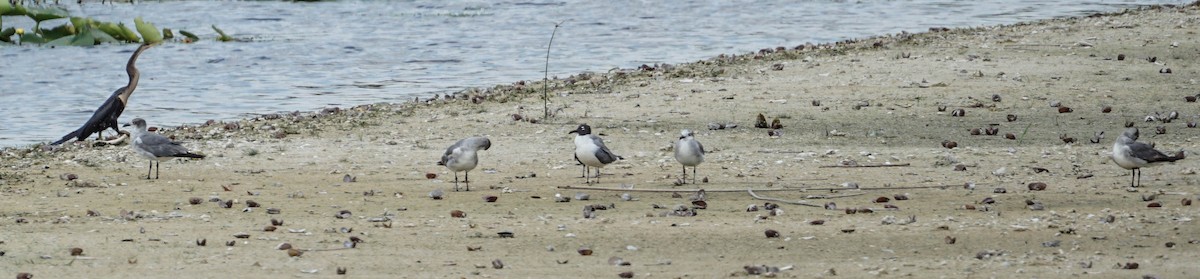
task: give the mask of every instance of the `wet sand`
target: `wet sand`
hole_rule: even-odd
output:
[[[1200,228],[1195,224],[1200,205],[1184,206],[1182,200],[1197,200],[1194,158],[1143,170],[1142,187],[1129,188],[1130,173],[1110,161],[1112,143],[1128,121],[1142,129],[1142,139],[1165,151],[1197,151],[1197,104],[1184,99],[1197,94],[1200,10],[1195,7],[1157,8],[1101,16],[888,36],[846,43],[719,57],[696,63],[583,74],[552,81],[551,118],[542,118],[541,84],[515,84],[465,92],[450,98],[266,116],[234,122],[172,128],[162,132],[209,158],[162,162],[161,180],[144,180],[147,162],[128,147],[73,144],[52,151],[38,147],[4,149],[0,201],[0,267],[9,277],[25,271],[39,278],[122,277],[335,277],[339,267],[352,277],[588,277],[613,278],[630,271],[636,278],[747,277],[747,266],[778,267],[780,277],[1051,278],[1080,276],[1186,278],[1200,274]],[[605,167],[597,187],[628,190],[601,191],[562,188],[586,186],[572,155],[571,129],[587,122],[623,160]],[[453,173],[435,164],[447,145],[470,135],[488,136],[493,144],[472,173],[471,192],[453,192]],[[681,171],[670,150],[681,129],[693,129],[709,153],[699,168],[700,184],[675,185]],[[688,198],[695,189],[706,189],[707,207],[680,217],[672,209],[693,207]],[[781,203],[773,216],[746,189],[762,196],[822,206]],[[774,137],[754,125],[759,113],[784,125]],[[1178,111],[1181,117],[1169,123],[1143,121],[1148,114]],[[591,219],[582,218],[585,205],[611,205]],[[571,197],[587,192],[592,199],[555,202],[555,194]],[[970,135],[971,128],[998,128],[997,135]],[[286,242],[303,254],[295,257],[275,247]],[[446,191],[446,199],[432,200],[426,195],[437,188]],[[709,123],[736,124],[735,128],[709,130]],[[1106,132],[1098,144],[1088,141],[1099,131]],[[1045,183],[1045,190],[1029,190],[1035,182]],[[956,149],[943,148],[943,141],[956,141]],[[272,219],[284,222],[267,232]],[[612,265],[616,257],[630,265]],[[345,249],[352,237],[361,241]]]

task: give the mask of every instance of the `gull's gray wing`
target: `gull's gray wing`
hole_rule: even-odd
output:
[[[463,139],[458,141],[447,149],[439,161],[438,165],[446,165],[452,159],[453,159],[452,155],[453,155],[455,150],[463,146],[466,140],[467,139]]]
[[[1135,142],[1128,145],[1131,151],[1131,155],[1135,157],[1146,161],[1150,163],[1167,161],[1166,162],[1179,160],[1178,158],[1167,155],[1157,150],[1153,149],[1153,147],[1147,144],[1139,142]]]
[[[190,153],[186,148],[164,136],[156,134],[146,133],[139,135],[140,143],[138,143],[138,147],[158,157],[173,157]]]
[[[605,145],[600,137],[593,135],[588,135],[588,137],[591,141],[601,149],[595,154],[597,158],[601,163],[606,164],[616,161],[619,156],[617,156],[610,151]]]

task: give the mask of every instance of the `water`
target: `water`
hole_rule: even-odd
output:
[[[585,71],[603,72],[613,68],[631,68],[642,64],[691,62],[724,53],[746,53],[762,48],[827,42],[936,27],[981,26],[1112,11],[1157,3],[1183,4],[1184,0],[1003,1],[912,0],[908,1],[806,1],[795,3],[714,0],[674,1],[595,1],[571,0],[515,2],[420,1],[248,2],[204,1],[141,2],[137,4],[71,4],[63,6],[76,15],[131,24],[136,15],[160,27],[192,31],[204,39],[194,44],[169,43],[147,50],[137,62],[143,77],[121,119],[145,118],[155,127],[240,118],[255,114],[382,102],[398,102],[466,89],[542,78],[547,42],[556,22],[565,21],[556,36],[551,55],[551,76],[565,76]],[[135,45],[46,48],[0,44],[0,146],[14,146],[55,140],[81,125],[112,92],[126,83],[124,65]],[[211,24],[247,42],[215,42]],[[6,16],[4,26],[33,27],[25,17]],[[44,26],[57,26],[63,21],[47,21]]]

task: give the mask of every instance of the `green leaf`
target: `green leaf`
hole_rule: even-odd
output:
[[[121,41],[113,37],[107,33],[98,29],[90,29],[89,32],[93,37],[97,43],[117,43]]]
[[[31,18],[35,21],[39,23],[43,21],[67,17],[68,15],[66,11],[60,8],[54,7],[48,8],[32,8],[26,9],[25,15],[29,16]]]
[[[93,29],[89,27],[85,26],[75,35],[73,40],[70,43],[70,45],[75,46],[89,46],[96,45],[96,41],[93,35]]]
[[[162,30],[163,38],[166,39],[173,39],[174,37],[174,35],[171,29],[167,28],[163,28]]]
[[[20,38],[20,42],[23,44],[29,43],[30,44],[42,44],[48,42],[43,38],[36,33],[28,32],[19,36]]]
[[[220,41],[224,42],[233,41],[234,39],[233,37],[229,36],[220,29],[214,25],[211,26],[218,34],[217,40]]]
[[[180,30],[179,33],[184,36],[190,40],[190,42],[194,42],[199,41],[199,37],[196,35],[190,32],[184,30]]]
[[[25,8],[19,5],[14,6],[8,1],[0,1],[0,16],[12,16],[25,15],[26,13]]]
[[[15,34],[15,28],[11,27],[0,30],[0,41],[4,42],[8,42],[11,43],[11,36]]]
[[[65,24],[56,27],[52,29],[42,29],[40,33],[42,37],[46,39],[51,41],[67,36],[74,35],[76,30],[70,25]]]
[[[68,35],[70,36],[66,36],[52,40],[41,45],[46,46],[66,46],[70,45],[70,42],[76,37],[73,35]]]
[[[127,27],[122,23],[118,23],[118,25],[121,29],[123,33],[123,36],[128,39],[129,42],[141,42],[141,38],[139,37],[137,33]]]
[[[144,22],[140,17],[134,18],[135,27],[141,35],[145,44],[151,44],[160,43],[163,39],[163,34],[151,23]]]

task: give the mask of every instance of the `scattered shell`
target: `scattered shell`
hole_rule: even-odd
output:
[[[760,114],[757,115],[755,125],[756,128],[768,128],[770,127],[764,115],[760,113]]]
[[[1059,113],[1070,113],[1074,111],[1069,107],[1063,106],[1061,107],[1059,107],[1058,110]]]
[[[824,207],[826,210],[836,210],[837,208],[837,207],[836,203],[832,202],[829,202],[825,204]]]
[[[982,134],[982,130],[978,128],[971,128],[973,129],[969,130],[970,135],[980,135]]]
[[[1117,59],[1118,61],[1122,61],[1125,60],[1126,57],[1125,54],[1118,54]]]
[[[810,225],[822,225],[826,222],[823,220],[814,220],[809,222]]]
[[[574,196],[575,199],[581,201],[590,199],[590,194],[584,193],[576,193]]]
[[[337,267],[336,270],[336,274],[339,275],[345,275],[347,271],[347,268],[343,267]]]
[[[619,277],[622,278],[633,278],[635,274],[631,271],[626,271],[618,274]]]
[[[435,179],[437,178],[437,174],[433,173],[426,173],[425,176],[428,179]]]
[[[945,140],[940,144],[944,147],[948,149],[952,149],[958,146],[958,145],[955,141]]]
[[[278,214],[282,211],[280,209],[276,208],[267,208],[267,210],[266,210],[268,214]]]
[[[497,233],[500,238],[512,238],[515,236],[513,232],[509,231],[502,231]]]
[[[504,268],[504,264],[503,263],[500,259],[496,259],[492,261],[492,265],[494,269],[502,269]]]
[[[352,216],[351,211],[347,210],[342,210],[333,216],[338,219],[346,219],[351,217]]]
[[[996,201],[992,198],[990,197],[986,197],[978,203],[983,204],[994,204],[995,202]]]
[[[1014,140],[1016,139],[1016,135],[1012,133],[1006,133],[1005,136],[1005,138],[1010,140]]]
[[[486,202],[492,203],[497,201],[498,199],[498,197],[493,195],[487,195],[483,197],[483,200]]]
[[[771,229],[767,229],[764,233],[767,238],[776,238],[780,237],[780,235],[778,231]]]
[[[779,129],[783,128],[783,126],[780,122],[779,118],[777,117],[775,117],[772,122],[770,126],[771,129]]]
[[[1139,268],[1139,264],[1135,262],[1128,262],[1121,266],[1121,269],[1125,269],[1129,270],[1133,269],[1137,269]]]
[[[292,248],[287,250],[287,255],[288,253],[289,257],[300,257],[303,253],[302,251]]]
[[[1012,114],[1008,114],[1006,117],[1006,120],[1009,122],[1013,122],[1017,120],[1017,116]]]
[[[1002,99],[1000,95],[998,94],[993,94],[991,98],[993,102],[1001,102]]]
[[[231,246],[229,247],[235,246],[236,242],[237,241],[229,240],[231,241],[226,241],[225,244],[227,246]]]
[[[890,201],[890,199],[886,197],[878,197],[872,202],[877,203],[885,203]]]
[[[951,244],[951,245],[956,243],[956,237],[947,236],[944,238],[944,242],[947,244]]]
[[[1181,205],[1184,206],[1189,206],[1192,204],[1192,200],[1187,198],[1183,198],[1181,201]]]
[[[1101,111],[1103,113],[1110,113],[1112,111],[1112,107],[1110,106],[1104,106]]]
[[[951,116],[956,117],[961,117],[965,116],[965,110],[961,109],[956,109],[952,111]]]
[[[999,194],[1005,193],[1007,192],[1006,188],[1000,187],[993,189],[993,193],[1001,193]]]
[[[79,256],[83,255],[83,250],[82,248],[74,247],[76,248],[72,248],[69,250],[71,256]]]
[[[1188,95],[1190,96],[1185,96],[1185,101],[1188,102],[1196,102],[1197,100],[1197,96],[1193,95]]]
[[[356,182],[356,177],[354,177],[349,174],[345,174],[343,177],[343,182],[347,183],[351,183]]]
[[[1158,134],[1165,134],[1167,131],[1165,126],[1157,126],[1155,129],[1155,133]]]
[[[195,241],[195,242],[197,246],[206,246],[206,239],[199,239]]]
[[[1046,189],[1047,185],[1046,183],[1040,182],[1034,182],[1028,184],[1028,189],[1032,191],[1041,191]]]
[[[33,277],[34,276],[30,273],[23,272],[19,273],[16,276],[17,279],[32,279]],[[626,278],[628,278],[627,276]]]
[[[698,201],[693,201],[691,202],[695,209],[706,209],[707,207],[706,201],[702,200],[696,200]]]
[[[986,135],[997,135],[999,130],[997,127],[989,127],[984,130]]]
[[[963,164],[956,164],[954,168],[955,171],[965,171],[967,170],[967,166]]]
[[[585,247],[582,247],[576,250],[581,255],[585,256],[589,256],[593,254],[593,250],[589,248]]]
[[[233,234],[233,237],[241,239],[246,239],[250,237],[250,234],[242,232],[237,233]]]
[[[752,212],[760,210],[756,204],[750,204],[746,209],[747,212]]]
[[[289,243],[283,242],[285,243],[281,243],[278,245],[276,247],[277,250],[288,250],[293,248],[293,246]]]
[[[278,228],[272,225],[269,225],[264,227],[263,231],[268,232],[272,232],[276,230]]]
[[[260,207],[260,204],[252,200],[248,200],[244,203],[246,203],[247,207],[255,208]]]
[[[1149,208],[1158,208],[1162,207],[1161,203],[1157,202],[1151,202],[1146,206]]]
[[[189,198],[188,202],[192,205],[197,205],[203,202],[203,199],[198,197],[191,197],[193,198]]]
[[[903,194],[897,194],[893,196],[893,199],[898,201],[901,200],[908,200],[909,198],[907,195]]]
[[[460,210],[452,210],[450,213],[450,215],[454,218],[464,218],[466,213]]]
[[[444,191],[440,189],[436,189],[429,192],[428,196],[433,199],[436,200],[440,200],[444,198]]]

